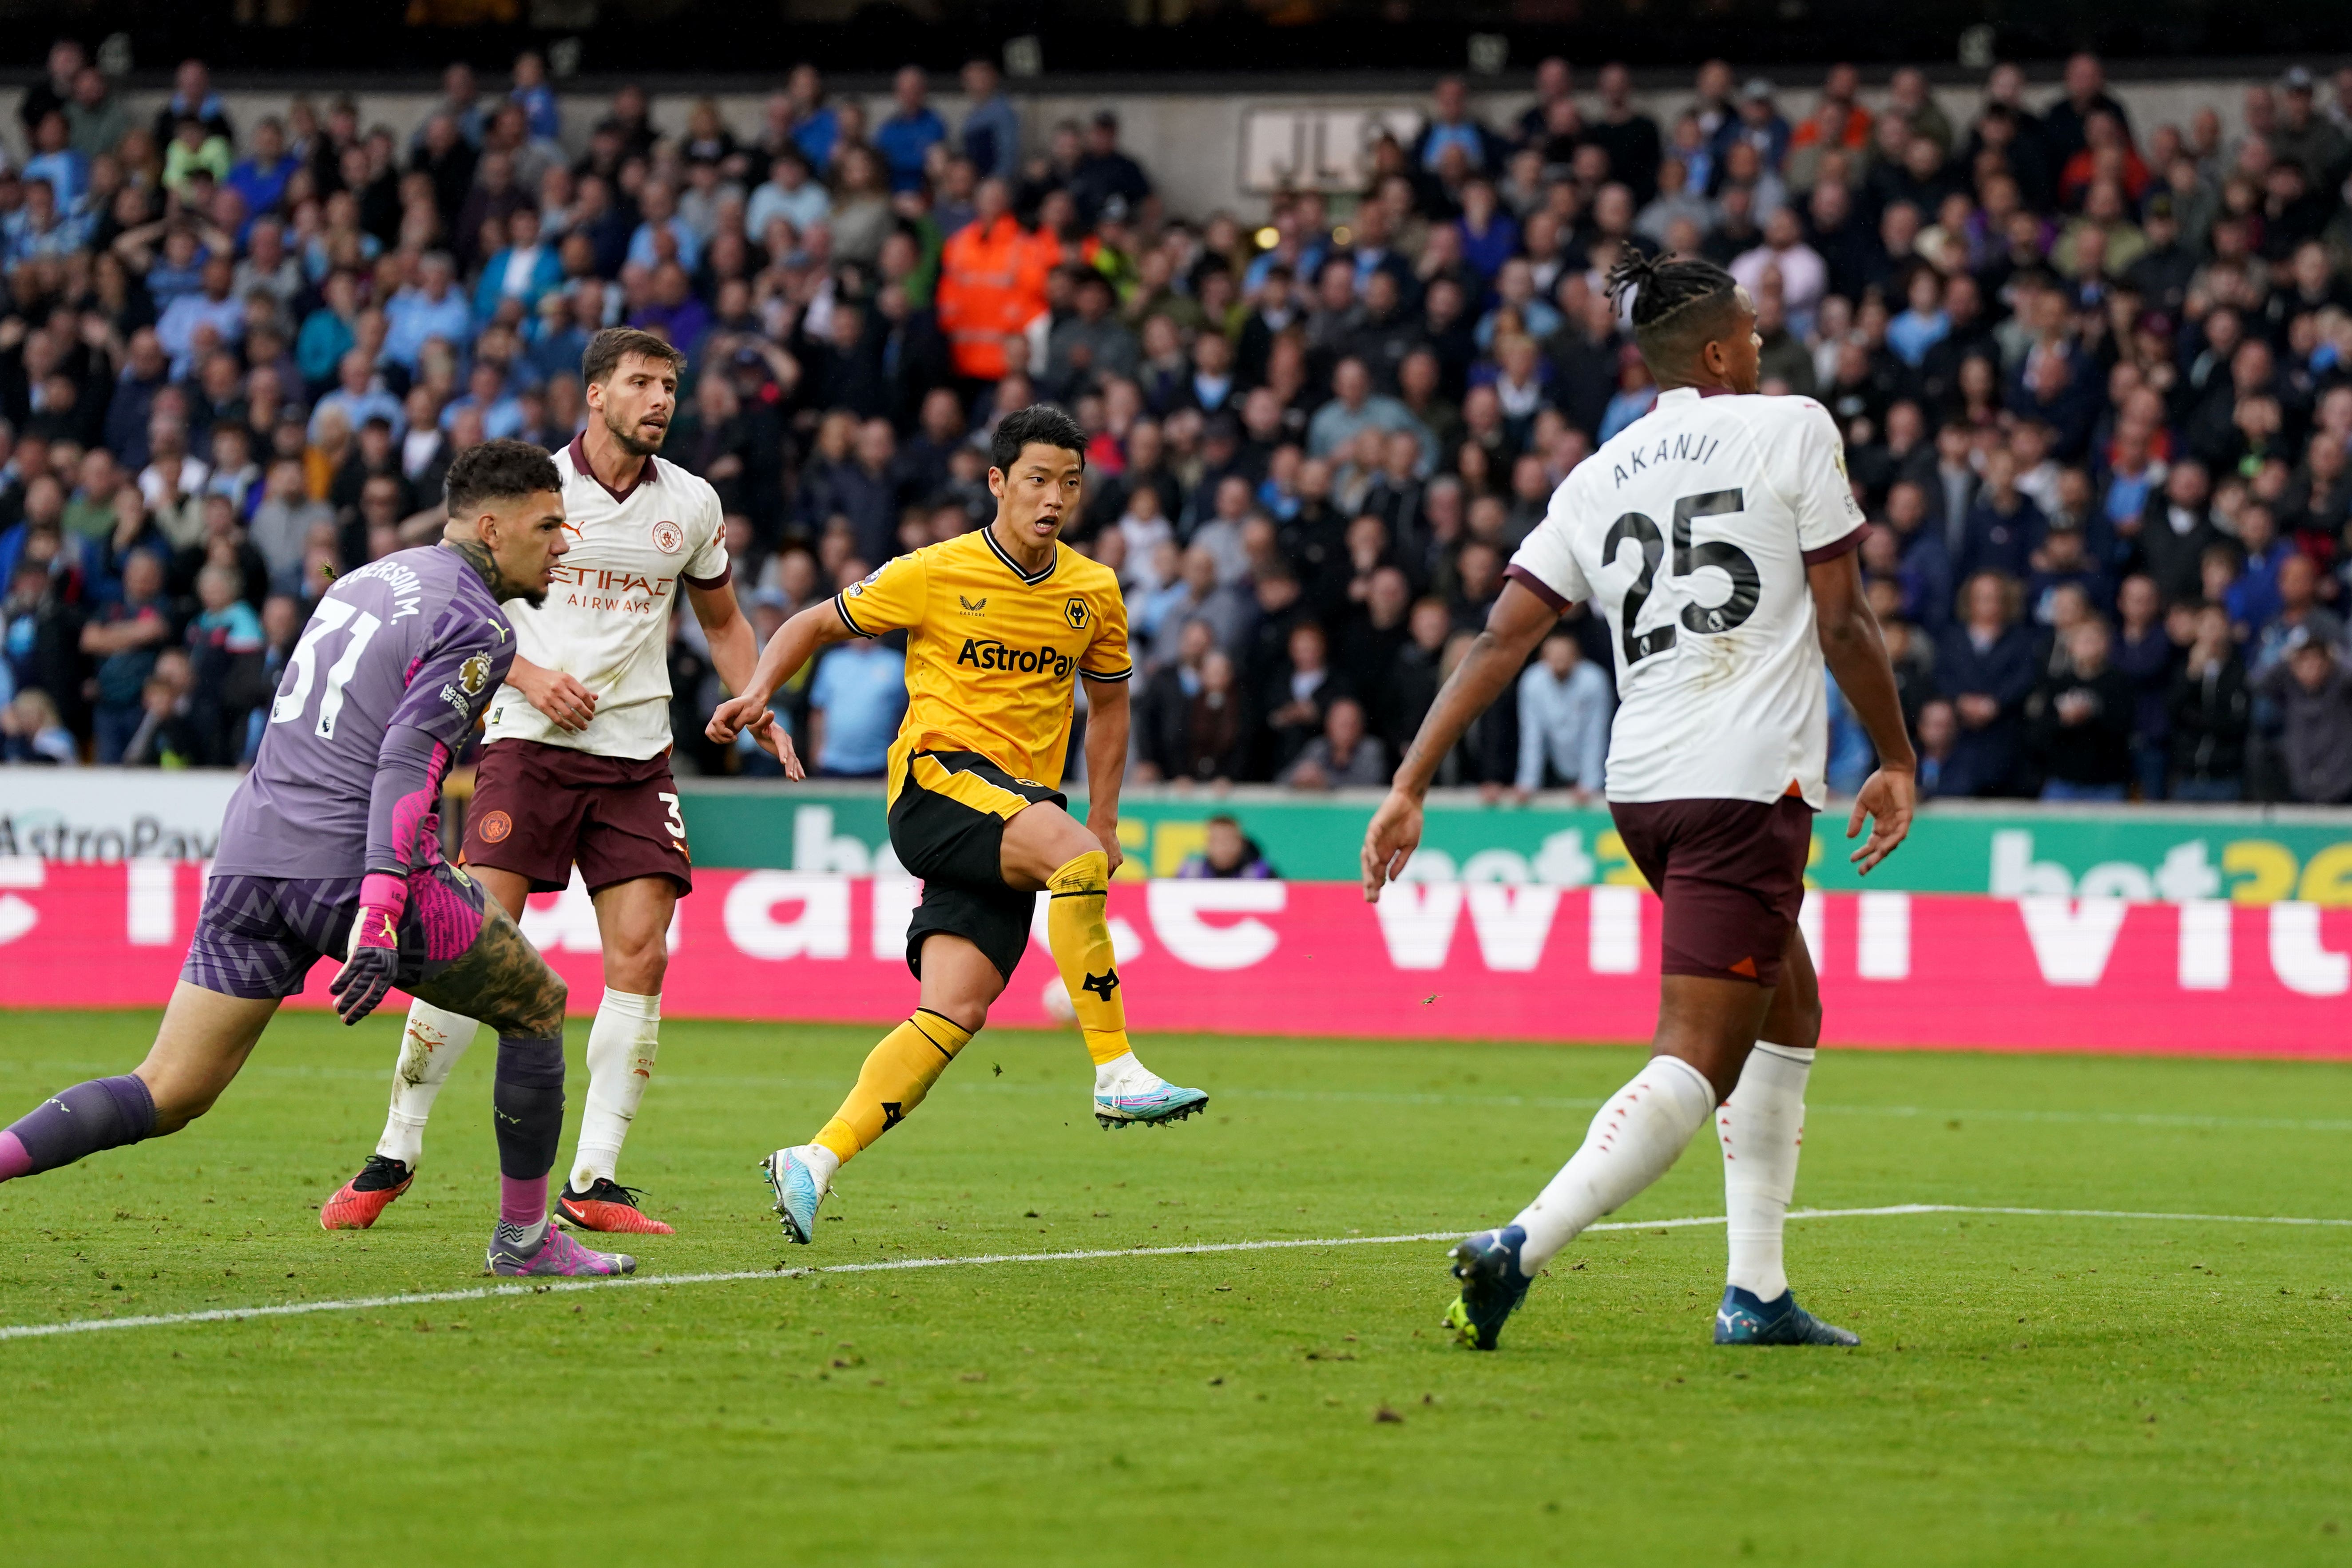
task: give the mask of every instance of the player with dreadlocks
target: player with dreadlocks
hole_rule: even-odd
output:
[[[1469,1345],[1487,1350],[1544,1264],[1587,1227],[1657,1181],[1712,1115],[1723,1150],[1730,1260],[1714,1338],[1727,1344],[1855,1344],[1855,1335],[1815,1320],[1794,1301],[1783,1270],[1782,1227],[1796,1176],[1805,1088],[1822,1019],[1814,970],[1797,921],[1826,763],[1825,663],[1875,746],[1880,766],[1857,794],[1846,837],[1873,829],[1853,859],[1865,874],[1905,839],[1913,810],[1915,761],[1878,626],[1864,597],[1857,554],[1866,529],[1847,477],[1839,431],[1822,406],[1803,397],[1761,395],[1755,305],[1727,271],[1700,258],[1626,256],[1609,277],[1612,298],[1629,296],[1636,341],[1661,390],[1655,406],[1573,470],[1515,558],[1486,629],[1437,697],[1368,831],[1361,862],[1368,900],[1398,874],[1422,837],[1423,799],[1437,768],[1475,717],[1509,687],[1563,611],[1585,600],[1606,620],[1621,692],[1606,767],[1606,798],[1629,853],[1663,904],[1661,1002],[1652,1060],[1599,1111],[1576,1155],[1511,1223],[1468,1238],[1452,1250],[1461,1293],[1445,1320]]]

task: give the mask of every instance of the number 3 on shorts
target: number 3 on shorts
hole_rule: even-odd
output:
[[[682,819],[679,796],[673,792],[658,792],[657,797],[667,807],[666,829],[684,847],[686,829]]]

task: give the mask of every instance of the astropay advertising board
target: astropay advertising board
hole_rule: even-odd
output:
[[[1168,880],[1114,886],[1109,905],[1130,1022],[1140,1030],[1543,1040],[1631,1040],[1650,1035],[1657,998],[1658,904],[1638,888],[1404,883],[1370,906],[1347,883]],[[2352,1059],[2344,999],[2352,990],[2352,911],[2292,901],[2259,907],[2214,899],[2167,904],[2048,896],[2016,899],[1889,892],[1810,894],[1804,921],[1822,976],[1828,1041],[1840,1044]],[[917,883],[791,871],[702,873],[675,922],[664,1001],[667,1016],[889,1023],[917,1000],[902,956]],[[200,867],[165,861],[60,864],[22,856],[0,859],[0,1007],[155,1006],[168,998],[200,904]],[[579,886],[532,900],[523,928],[570,981],[582,1011],[601,986],[594,912]],[[1035,948],[993,1015],[1000,1023],[1043,1023],[1042,989],[1056,981],[1042,944],[1042,913]],[[330,966],[320,966],[300,1004],[323,1007]]]
[[[243,775],[228,769],[192,769],[15,767],[0,769],[0,857],[23,856],[68,862],[116,862],[139,858],[203,861],[214,854],[226,806]]]

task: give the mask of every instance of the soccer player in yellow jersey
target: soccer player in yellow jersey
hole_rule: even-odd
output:
[[[951,1060],[980,1029],[1027,946],[1037,893],[1050,894],[1047,940],[1096,1067],[1095,1113],[1105,1127],[1179,1121],[1207,1105],[1203,1091],[1172,1086],[1140,1066],[1129,1044],[1106,906],[1108,881],[1121,861],[1116,813],[1129,729],[1127,616],[1115,573],[1057,541],[1062,525],[1078,513],[1085,434],[1065,412],[1039,404],[1007,415],[992,437],[990,484],[1000,508],[989,528],[897,558],[862,581],[794,616],[771,639],[743,695],[719,706],[707,729],[720,743],[748,728],[795,779],[803,776],[789,738],[774,723],[767,699],[824,644],[907,630],[909,707],[888,759],[889,831],[894,852],[926,887],[908,932],[908,963],[920,982],[919,1008],[872,1051],[850,1095],[809,1144],[778,1150],[763,1163],[787,1235],[809,1243],[817,1208],[837,1169],[916,1108]],[[1090,681],[1087,753],[1089,811],[1081,826],[1056,789],[1068,743],[1076,678]]]

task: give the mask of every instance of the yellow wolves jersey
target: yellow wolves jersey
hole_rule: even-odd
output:
[[[914,753],[965,750],[977,753],[1014,777],[1055,788],[1065,770],[1076,674],[1098,681],[1125,681],[1132,675],[1125,606],[1114,571],[1056,542],[1055,558],[1042,575],[1024,574],[986,528],[896,559],[836,596],[834,601],[850,628],[865,637],[906,629],[908,709],[889,757],[889,795],[896,799]]]

